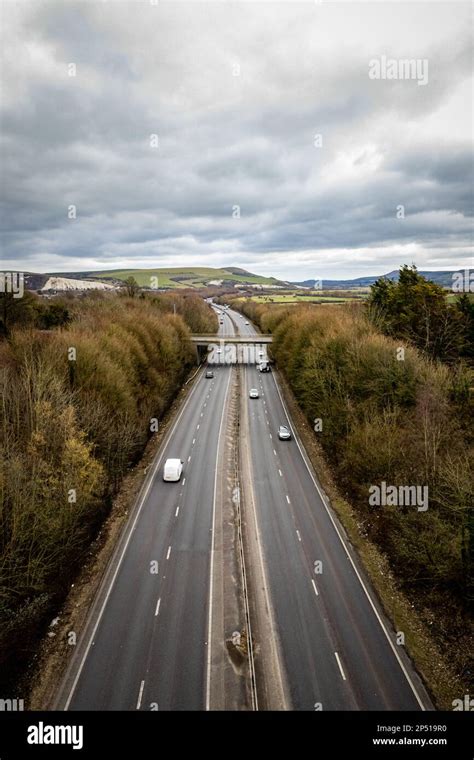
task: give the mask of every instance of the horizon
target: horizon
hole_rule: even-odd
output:
[[[353,276],[349,274],[337,277],[324,274],[299,278],[283,278],[270,274],[263,274],[257,271],[248,269],[237,264],[208,267],[183,264],[182,266],[176,267],[153,266],[143,267],[120,267],[74,270],[51,270],[47,271],[31,270],[11,270],[24,274],[49,275],[79,275],[77,274],[90,275],[107,272],[142,271],[151,271],[160,270],[171,271],[176,270],[177,272],[187,270],[193,271],[204,270],[223,270],[240,269],[249,274],[264,277],[273,277],[274,279],[294,283],[302,282],[310,280],[352,280],[370,277],[381,277],[400,270],[402,265],[390,270],[381,272],[372,272],[362,275],[358,274]],[[412,263],[410,266],[416,266],[419,272],[438,272],[471,271],[472,267],[467,266],[461,267],[430,269],[421,268]]]

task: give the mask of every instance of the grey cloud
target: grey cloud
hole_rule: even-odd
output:
[[[6,181],[2,186],[3,258],[26,268],[68,269],[72,260],[94,261],[98,266],[171,263],[170,259],[246,265],[271,274],[272,260],[281,277],[312,268],[320,251],[332,252],[330,266],[340,267],[344,259],[354,272],[377,259],[392,268],[413,244],[423,260],[461,266],[468,241],[472,175],[468,141],[457,134],[431,134],[433,116],[448,103],[467,76],[465,28],[469,5],[460,5],[457,25],[433,2],[421,35],[402,46],[381,9],[363,4],[341,16],[341,8],[317,9],[323,14],[315,22],[311,3],[294,13],[287,5],[213,6],[174,4],[151,10],[143,4],[107,3],[39,4],[14,27],[19,49],[25,44],[36,46],[39,65],[33,68],[23,56],[7,52],[7,98],[2,117],[4,139],[1,155]],[[431,82],[424,88],[412,82],[371,81],[367,76],[368,60],[380,53],[429,57]],[[79,219],[69,222],[65,211],[71,202],[77,205]],[[77,62],[78,77],[67,78],[66,64]],[[397,204],[406,206],[406,219],[396,220]],[[151,133],[159,134],[159,150],[149,147]],[[323,148],[313,147],[314,133],[323,134]],[[400,5],[397,12],[408,24],[412,15]],[[242,219],[232,219],[232,205],[241,206]],[[231,76],[234,62],[241,63],[241,77]],[[15,97],[14,71],[18,71],[19,97]]]

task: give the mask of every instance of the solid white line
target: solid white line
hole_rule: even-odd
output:
[[[309,474],[313,482],[340,541],[359,581],[365,593],[371,607],[382,629],[402,671],[411,688],[422,711],[426,709],[401,658],[381,617],[361,576],[357,567],[347,547],[339,529],[322,494],[318,483],[313,474],[310,466],[299,442],[298,437],[295,433],[294,438]],[[274,375],[273,380],[283,408],[289,423],[289,417],[287,409]]]
[[[302,538],[301,540],[301,536],[299,530],[297,529],[296,531],[299,542],[301,542]]]
[[[174,423],[168,435],[163,442],[154,467],[150,470],[149,479],[138,504],[138,508],[123,548],[119,558],[108,589],[99,612],[85,651],[79,666],[66,702],[64,708],[67,711],[92,644],[99,626],[101,619],[109,598],[131,538],[135,529],[137,522],[159,466],[163,459],[166,446],[173,434],[199,384],[199,380],[193,387]]]
[[[155,616],[158,616],[161,602],[161,598],[159,598],[157,603],[155,612]]]
[[[141,705],[141,703],[144,687],[145,682],[143,679],[141,682],[138,699],[136,709],[139,710]]]
[[[286,499],[289,505],[291,503],[288,495],[286,495]]]
[[[212,631],[213,597],[213,578],[214,556],[215,530],[216,503],[218,466],[220,443],[225,415],[226,403],[232,372],[229,370],[229,376],[224,398],[218,436],[216,454],[216,462],[214,482],[213,507],[212,524],[211,530],[212,534],[210,572],[209,597],[209,608],[207,646],[208,646],[207,657],[206,688],[206,711],[210,710],[211,669]]]
[[[178,506],[175,513],[175,517],[177,517],[178,516],[180,507]]]
[[[171,552],[171,544],[168,548],[167,557],[166,555],[166,560],[168,560]]]
[[[319,595],[316,584],[315,583],[314,579],[312,579],[312,583],[316,596],[320,596]]]
[[[341,673],[343,680],[346,680],[346,676],[345,676],[339,656],[337,652],[335,652],[335,656]]]

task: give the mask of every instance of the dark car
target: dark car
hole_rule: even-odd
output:
[[[211,370],[207,370],[205,374],[205,378],[207,379],[211,379],[214,378],[214,372]]]
[[[287,426],[281,425],[279,428],[278,432],[278,436],[280,440],[290,440],[292,436],[290,430]]]

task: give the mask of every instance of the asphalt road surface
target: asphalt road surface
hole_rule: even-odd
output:
[[[296,440],[280,441],[277,434],[280,425],[291,426],[273,373],[260,373],[256,367],[246,367],[243,392],[249,403],[249,428],[247,438],[253,470],[253,490],[272,604],[293,708],[299,710],[419,710],[430,702],[403,652],[397,652],[395,632],[389,630],[375,604],[370,601],[362,583],[334,524]],[[241,332],[253,333],[254,327],[237,318]],[[260,399],[249,399],[249,388],[258,388]]]
[[[228,391],[231,369],[219,366],[212,381],[201,374],[161,455],[157,469],[141,502],[137,518],[117,561],[92,614],[90,623],[60,691],[57,706],[73,710],[205,710],[206,698],[210,560],[212,541],[214,485],[220,427]],[[182,482],[172,483],[162,481],[163,462],[168,458],[180,458],[185,462]],[[232,321],[225,316],[224,332],[233,332]],[[158,573],[153,572],[154,562],[158,562]]]

